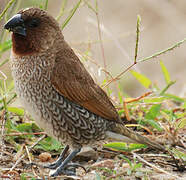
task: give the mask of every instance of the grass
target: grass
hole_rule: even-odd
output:
[[[142,59],[138,59],[138,52],[140,37],[140,28],[141,20],[140,16],[137,17],[136,36],[136,43],[134,53],[134,59],[132,64],[127,68],[114,77],[107,69],[107,62],[105,57],[99,15],[99,4],[97,0],[92,2],[85,0],[79,0],[69,11],[66,7],[68,0],[64,0],[61,5],[61,9],[56,18],[58,20],[66,14],[66,18],[61,25],[61,29],[64,29],[76,14],[77,9],[81,10],[81,7],[84,6],[94,13],[97,19],[100,45],[104,67],[102,67],[89,57],[90,52],[80,53],[80,58],[87,61],[93,61],[99,69],[101,68],[105,73],[105,79],[102,85],[110,92],[109,84],[114,83],[118,93],[115,99],[120,103],[116,106],[121,117],[126,116],[128,120],[126,126],[130,127],[142,133],[146,133],[153,139],[157,140],[159,139],[166,144],[171,144],[168,148],[173,154],[175,162],[170,155],[160,154],[153,153],[152,158],[145,154],[148,152],[144,145],[136,144],[127,144],[122,142],[108,143],[102,147],[111,150],[104,152],[108,155],[114,153],[114,163],[118,168],[114,170],[108,167],[96,168],[96,172],[95,179],[118,179],[124,177],[144,177],[144,179],[148,179],[155,168],[159,172],[178,178],[179,175],[174,175],[172,166],[176,161],[180,167],[185,163],[186,155],[184,152],[182,139],[177,137],[184,134],[186,119],[186,99],[173,94],[168,93],[169,88],[176,83],[171,77],[169,72],[161,59],[159,62],[164,80],[165,86],[161,87],[143,74],[133,70],[131,68],[145,61],[153,61],[153,58],[157,57],[166,53],[172,53],[174,49],[184,43],[186,39],[180,41],[175,43],[170,47]],[[37,155],[46,152],[50,153],[54,159],[64,147],[53,138],[46,136],[44,132],[36,125],[32,119],[23,109],[12,104],[17,98],[13,87],[13,83],[2,70],[9,60],[3,58],[5,53],[9,52],[11,47],[11,42],[8,38],[6,32],[1,31],[0,52],[1,61],[0,66],[2,77],[0,81],[1,136],[0,165],[0,178],[13,178],[17,177],[21,179],[36,179],[37,176],[42,176],[42,173],[32,168],[28,170],[23,169],[24,164],[32,161],[40,161]],[[129,97],[121,90],[121,86],[119,80],[128,70],[136,80],[145,88],[147,93],[136,98]],[[22,5],[20,1],[10,0],[0,15],[0,20],[11,16]],[[48,0],[37,2],[37,7],[47,10]],[[158,168],[154,163],[153,154],[158,160]],[[163,164],[162,161],[169,162],[169,170],[164,170],[168,165]],[[36,6],[35,2],[33,0],[33,6]],[[178,148],[171,147],[177,145]],[[169,141],[171,141],[167,143],[167,136]],[[121,168],[125,165],[127,168]],[[18,161],[23,163],[18,163]],[[91,172],[91,167],[89,173]]]

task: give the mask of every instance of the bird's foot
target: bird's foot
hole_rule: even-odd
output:
[[[62,162],[62,160],[58,159],[58,160],[54,162],[49,164],[43,165],[43,168],[51,169],[55,169],[59,167]]]
[[[43,166],[45,167],[43,168],[55,169],[54,172],[51,173],[50,176],[53,177],[63,174],[69,176],[76,175],[76,169],[79,167],[83,168],[86,172],[86,170],[82,165],[75,163],[71,163],[70,161],[75,157],[78,152],[80,152],[81,148],[77,149],[76,149],[73,151],[65,158],[65,156],[69,148],[69,146],[66,146],[65,148],[58,159],[57,160],[57,161],[51,164]]]
[[[52,177],[54,177],[62,174],[64,175],[71,176],[76,175],[76,169],[79,167],[83,168],[85,171],[86,173],[86,169],[81,165],[77,163],[71,163],[70,161],[75,157],[78,152],[80,152],[81,148],[77,149],[76,149],[73,151],[66,157],[66,154],[69,148],[68,144],[64,149],[62,153],[60,155],[58,159],[53,163],[46,165],[41,165],[34,163],[33,163],[29,165],[34,165],[39,166],[45,168],[52,169],[56,169],[49,175]]]
[[[50,177],[53,177],[58,176],[63,174],[64,175],[71,176],[75,176],[76,174],[76,169],[80,167],[85,170],[86,173],[86,169],[81,165],[77,163],[69,163],[65,166],[64,167],[62,162],[61,166],[58,167],[55,171],[50,174]]]
[[[51,169],[55,169],[59,167],[65,158],[65,156],[69,149],[69,148],[68,144],[63,150],[58,159],[54,162],[50,164],[42,166],[45,168]]]

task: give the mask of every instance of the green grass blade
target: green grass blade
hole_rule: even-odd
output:
[[[4,9],[0,15],[0,20],[1,20],[7,11],[11,6],[14,2],[16,0],[13,0],[9,1],[9,2]]]
[[[150,125],[154,128],[158,130],[158,131],[162,131],[163,129],[160,125],[159,123],[152,119],[149,119],[144,122]]]
[[[23,116],[24,114],[24,109],[15,107],[8,107],[8,109],[7,107],[8,111],[16,114],[19,116]]]
[[[62,3],[61,8],[59,14],[56,18],[57,21],[63,16],[67,2],[67,0],[63,0]]]
[[[48,6],[48,0],[45,0],[45,4],[44,9],[47,10]]]
[[[159,94],[160,95],[166,94],[165,93],[172,85],[176,83],[176,81],[170,81],[166,86]]]
[[[0,67],[1,67],[9,61],[9,59],[6,59],[0,63]]]
[[[155,104],[157,105],[153,105],[145,116],[145,119],[155,119],[158,115],[160,112],[161,104]]]
[[[165,82],[168,84],[171,82],[170,75],[168,71],[163,62],[164,61],[160,61],[160,65],[165,79]]]
[[[150,79],[143,75],[133,70],[131,70],[130,73],[142,84],[145,88],[149,88],[152,83]]]
[[[68,23],[73,16],[80,5],[81,4],[81,0],[79,0],[77,4],[75,6],[71,11],[69,15],[66,19],[62,25],[62,27],[61,27],[63,31],[64,28]]]
[[[146,145],[142,144],[133,144],[127,145],[126,143],[120,142],[110,142],[112,143],[104,144],[104,147],[115,149],[120,151],[124,151],[129,152],[133,150],[141,149],[147,147]]]
[[[161,104],[155,104],[157,105],[153,105],[150,109],[145,116],[145,120],[144,122],[150,125],[154,128],[158,130],[158,131],[162,131],[163,130],[160,125],[159,123],[154,120],[159,114],[160,112]]]
[[[163,96],[171,99],[177,102],[184,103],[185,101],[185,99],[172,94],[171,94],[165,93],[167,94],[163,94]]]

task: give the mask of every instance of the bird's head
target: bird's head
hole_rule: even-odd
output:
[[[45,11],[38,8],[27,8],[29,9],[22,10],[12,17],[4,26],[4,28],[8,30],[13,32],[12,35],[13,48],[13,52],[17,54],[18,55],[26,55],[40,52],[45,51],[53,46],[55,40],[61,38],[63,38],[60,28],[56,20]]]

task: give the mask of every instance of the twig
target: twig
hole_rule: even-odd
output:
[[[166,171],[156,166],[155,165],[148,162],[144,159],[135,153],[131,153],[134,154],[132,155],[136,157],[141,161],[154,169],[160,172],[165,173],[165,174],[173,177],[177,179],[181,179],[181,178]]]
[[[174,49],[182,44],[186,41],[186,38],[185,38],[182,40],[178,42],[172,46],[166,49],[156,53],[152,55],[142,59],[138,60],[137,59],[138,46],[139,42],[139,37],[140,29],[139,27],[140,23],[140,19],[138,15],[137,24],[136,37],[136,41],[135,54],[134,61],[132,65],[131,65],[123,71],[117,75],[117,76],[112,79],[108,81],[108,83],[103,86],[106,87],[111,83],[117,80],[125,73],[134,66],[138,63],[146,61],[152,58],[156,57],[165,53]],[[171,83],[169,86],[172,85]]]
[[[152,135],[153,134],[152,131],[151,131],[146,127],[140,124],[128,124],[124,126],[129,127],[140,127],[144,129],[150,134]]]
[[[17,133],[5,134],[5,136],[16,136],[29,135],[39,135],[43,134],[46,135],[46,133],[44,132],[38,132],[36,133]]]
[[[112,79],[107,82],[109,83],[106,83],[103,87],[103,88],[108,86],[109,84],[115,81],[120,79],[121,76],[134,66],[136,65],[134,63],[131,65],[119,74],[115,77]]]
[[[123,104],[123,108],[125,112],[126,118],[129,122],[131,119],[129,114],[129,110],[128,110],[126,101],[124,99]]]
[[[28,149],[30,150],[35,147],[38,143],[46,137],[46,135],[41,136],[34,144],[32,144]],[[12,167],[10,170],[11,171],[18,165],[25,156],[27,154],[23,154],[16,162]]]
[[[102,55],[103,60],[104,64],[104,68],[106,71],[107,67],[106,60],[105,56],[103,43],[101,33],[100,22],[98,12],[98,1],[96,0],[96,15],[97,21],[98,31],[100,44]],[[106,78],[107,80],[107,75]]]
[[[141,154],[141,156],[145,156],[154,157],[161,157],[170,158],[172,157],[165,154]]]
[[[186,110],[185,108],[184,108],[178,107],[180,108],[176,108],[172,110],[174,112],[172,113],[179,112],[185,112]]]
[[[143,62],[155,57],[156,57],[163,54],[176,48],[182,44],[186,41],[186,38],[184,38],[184,39],[171,46],[166,49],[159,52],[157,52],[154,54],[145,58],[138,60],[138,62]]]
[[[27,146],[25,146],[26,151],[29,161],[30,164],[32,164],[32,161],[30,155],[29,150]],[[31,167],[32,169],[33,174],[37,177],[37,175],[33,167],[34,166]]]
[[[138,14],[137,19],[137,23],[136,36],[136,42],[135,53],[134,60],[134,64],[136,64],[137,60],[138,50],[139,40],[140,28],[140,24],[141,18]]]
[[[151,93],[152,95],[152,92],[148,92],[144,94],[139,97],[135,98],[134,98],[130,100],[124,101],[127,103],[129,103],[141,100],[143,98],[150,95]]]
[[[2,112],[1,119],[2,124],[1,129],[1,135],[0,139],[1,151],[2,151],[0,154],[0,158],[2,155],[2,153],[4,150],[5,145],[4,144],[4,133],[5,129],[6,117],[6,111],[5,110]]]

